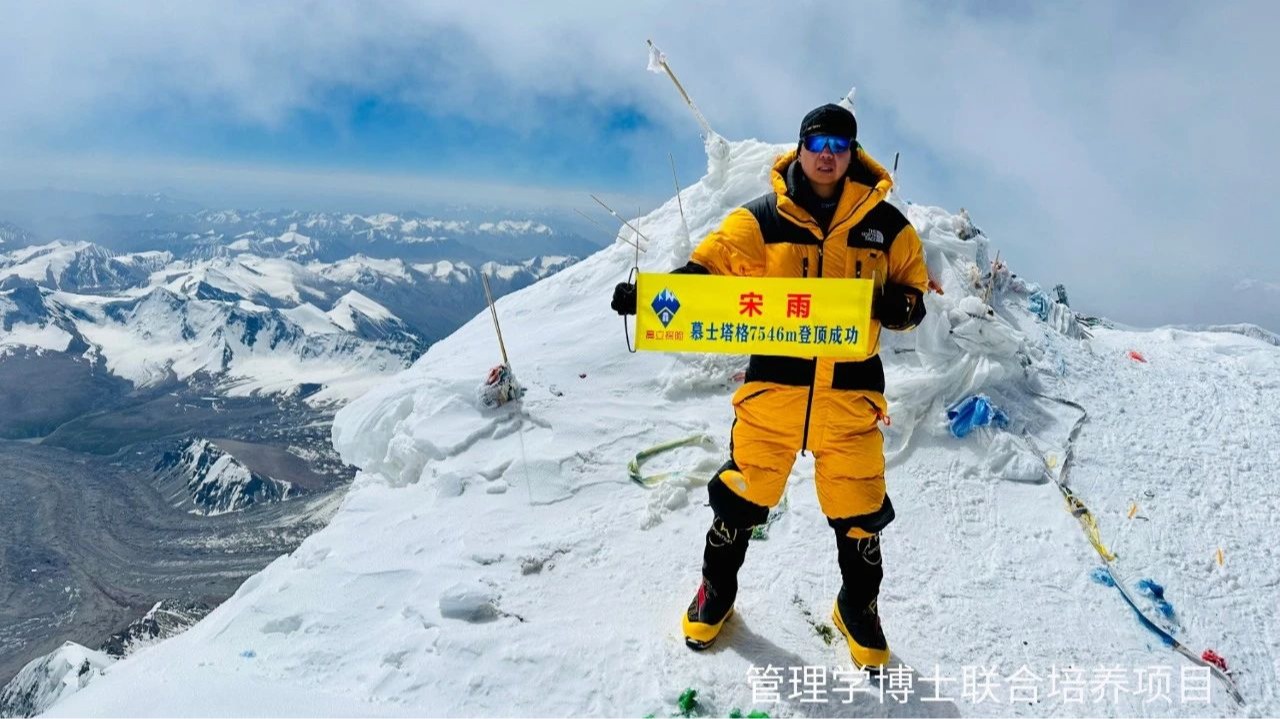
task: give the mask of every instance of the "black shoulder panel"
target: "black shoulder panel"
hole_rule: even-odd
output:
[[[859,224],[849,231],[848,246],[888,251],[894,239],[909,222],[896,207],[884,200],[871,209]]]
[[[754,216],[763,233],[767,227],[777,222],[777,193],[769,192],[741,206]]]
[[[819,240],[809,230],[783,218],[777,208],[777,193],[771,192],[742,205],[744,209],[751,213],[756,220],[765,244],[783,243],[818,244]]]

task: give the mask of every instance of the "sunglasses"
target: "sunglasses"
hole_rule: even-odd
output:
[[[852,142],[851,138],[830,135],[817,134],[813,135],[809,135],[803,138],[803,144],[804,148],[813,153],[820,153],[826,148],[830,148],[833,154],[837,154],[845,152],[849,150]]]

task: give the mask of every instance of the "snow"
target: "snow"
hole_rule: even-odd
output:
[[[356,291],[352,290],[339,299],[327,316],[333,324],[348,331],[355,332],[358,318],[362,316],[376,323],[381,323],[398,319],[391,311],[375,301]]]
[[[391,227],[400,223],[401,219],[397,215],[386,213],[380,213],[370,216],[365,216],[361,218],[376,229],[386,229]]]
[[[242,216],[237,212],[233,210],[222,210],[224,211],[202,212],[201,214],[205,219],[212,223],[229,224],[236,224],[243,221]]]
[[[373,258],[360,254],[351,257],[331,264],[313,263],[307,267],[324,277],[340,283],[353,283],[368,272],[395,280],[412,281],[405,261],[397,259],[385,259]]]
[[[102,670],[113,662],[113,658],[102,652],[89,649],[73,642],[66,642],[57,650],[26,664],[0,694],[0,705],[23,711],[16,716],[33,716],[81,690],[101,674]]]
[[[111,256],[110,252],[89,242],[68,242],[59,240],[43,245],[20,248],[0,257],[0,279],[11,276],[32,280],[41,283],[50,283],[54,287],[58,287],[69,268],[76,263],[80,255],[95,255],[104,260]]]
[[[128,254],[116,255],[113,259],[117,262],[128,266],[141,268],[149,270],[157,270],[173,262],[174,256],[170,251],[143,251]]]
[[[15,348],[24,347],[61,352],[65,351],[73,339],[71,335],[54,324],[36,325],[21,323],[15,323],[10,330],[6,331],[0,328],[0,358],[4,357],[7,352]]]
[[[554,256],[544,256],[530,260],[529,263],[535,265],[539,268],[544,270],[564,263],[569,261],[574,258],[567,256],[552,255]]]
[[[278,330],[281,341],[246,343],[241,339],[239,325],[229,315],[235,308],[224,303],[180,297],[162,288],[153,288],[118,320],[106,314],[109,302],[89,302],[79,297],[78,307],[91,315],[75,325],[85,339],[105,358],[108,371],[143,387],[174,377],[184,379],[203,372],[220,377],[226,392],[232,396],[286,392],[303,383],[326,384],[325,390],[309,397],[309,401],[346,401],[363,392],[377,377],[402,369],[405,361],[393,352],[357,338],[339,334],[326,315],[309,304],[275,314],[261,307],[237,320],[260,322],[260,333],[268,337]],[[360,302],[353,299],[343,306],[378,316],[387,312],[371,300]],[[295,317],[323,332],[308,334],[304,326],[287,324]]]
[[[300,234],[295,231],[291,230],[282,234],[273,241],[284,244],[294,244],[310,248],[313,242],[311,238]]]
[[[632,265],[634,251],[622,241],[536,285],[498,299],[497,310],[515,373],[529,391],[522,403],[485,411],[474,402],[474,389],[500,357],[487,310],[338,413],[333,429],[334,446],[361,471],[331,524],[265,569],[192,630],[108,668],[92,685],[54,707],[52,716],[296,714],[670,716],[681,691],[695,687],[706,717],[761,709],[773,716],[836,714],[1122,715],[1126,716],[1241,715],[1215,683],[1210,704],[1179,702],[1179,672],[1191,665],[1142,627],[1115,591],[1092,579],[1101,563],[1049,477],[1060,471],[1078,402],[1090,413],[1075,444],[1071,487],[1090,508],[1125,573],[1163,583],[1181,621],[1176,635],[1193,649],[1214,648],[1237,670],[1250,715],[1280,714],[1274,653],[1280,634],[1275,590],[1280,574],[1274,540],[1275,468],[1280,459],[1280,349],[1243,335],[1172,330],[1072,332],[1042,323],[1026,309],[1031,286],[1005,272],[991,273],[987,239],[960,240],[961,219],[942,209],[909,205],[904,210],[922,234],[932,275],[946,292],[927,296],[929,315],[914,334],[882,336],[893,425],[886,429],[887,479],[899,517],[883,534],[886,575],[879,606],[895,657],[915,667],[915,693],[904,706],[863,696],[850,706],[834,693],[817,706],[788,698],[792,670],[848,665],[845,647],[825,644],[811,624],[827,620],[840,581],[831,536],[814,494],[812,457],[798,459],[787,490],[786,510],[747,554],[736,610],[716,648],[694,654],[682,642],[678,620],[696,588],[703,538],[711,518],[698,472],[683,473],[650,491],[628,480],[626,464],[638,451],[667,440],[708,433],[715,448],[686,447],[667,469],[707,471],[726,457],[734,376],[746,363],[740,356],[629,354],[607,300]],[[710,163],[708,176],[681,193],[692,236],[705,236],[729,210],[765,191],[768,165],[787,146],[744,140]],[[1146,701],[1140,692],[1075,704],[1048,693],[1050,672],[1101,667],[1172,672],[1172,701]],[[675,197],[641,220],[646,236],[658,240],[642,258],[642,270],[664,271],[686,262],[677,208]],[[960,441],[949,436],[942,408],[981,390],[1012,417],[1009,431],[979,430]],[[783,671],[782,703],[754,703],[748,671],[772,665]],[[1039,703],[1010,703],[1008,678],[1023,666],[1038,678]],[[960,696],[962,675],[994,671],[995,699]],[[934,706],[920,700],[936,690],[953,701]],[[920,681],[936,674],[953,682],[935,687]],[[1128,349],[1139,349],[1150,362],[1130,361]]]
[[[453,262],[446,260],[441,260],[433,263],[420,263],[412,265],[413,269],[431,279],[437,281],[461,283],[468,281],[474,271],[469,265],[463,262]],[[494,263],[486,263],[483,267],[489,267]],[[512,268],[512,275],[519,268]]]
[[[503,234],[552,234],[552,230],[544,224],[529,220],[521,221],[503,220],[498,222],[484,222],[478,225],[476,229],[480,232]]]
[[[343,328],[336,325],[324,311],[309,303],[304,303],[294,308],[290,308],[280,311],[283,315],[303,329],[307,334],[331,334],[340,332]]]
[[[498,277],[504,280],[510,280],[525,268],[519,265],[510,265],[493,262],[486,262],[481,267],[481,272],[488,275]]]
[[[187,479],[187,488],[196,505],[192,513],[211,516],[241,511],[252,504],[288,498],[296,489],[292,483],[269,477],[262,477],[259,483],[251,470],[232,455],[224,452],[206,439],[191,442],[182,452],[179,469]]]
[[[242,253],[232,258],[219,258],[195,263],[188,267],[169,268],[153,279],[174,293],[194,295],[197,286],[201,281],[221,291],[258,301],[271,301],[293,305],[312,300],[323,300],[322,278],[296,262],[282,258],[267,258]]]

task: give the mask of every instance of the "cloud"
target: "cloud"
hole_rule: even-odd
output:
[[[522,156],[521,142],[538,146],[522,183],[565,183],[565,176],[611,165],[658,192],[668,150],[676,152],[684,169],[701,165],[693,120],[667,81],[644,71],[646,37],[658,42],[714,127],[727,136],[787,141],[805,110],[857,87],[863,142],[884,158],[903,151],[902,191],[913,200],[969,210],[1020,273],[1046,283],[1065,282],[1082,308],[1135,323],[1257,321],[1220,296],[1242,271],[1280,277],[1280,250],[1260,240],[1271,232],[1266,212],[1280,183],[1280,87],[1272,70],[1280,59],[1271,35],[1280,18],[1280,5],[1266,1],[1220,4],[1180,0],[1151,7],[1113,3],[1047,3],[995,9],[980,3],[773,3],[762,0],[727,4],[557,2],[553,4],[385,2],[374,3],[9,3],[0,12],[0,157],[18,152],[66,155],[94,134],[136,131],[148,122],[195,120],[289,134],[301,112],[328,118],[335,127],[351,127],[351,99],[373,97],[418,108],[445,128],[478,125],[508,129],[513,159]],[[593,125],[617,109],[637,109],[652,126],[609,147],[610,134]],[[482,179],[462,156],[448,155],[431,170]],[[309,164],[324,164],[324,147]],[[237,168],[254,158],[233,157]]]
[[[1269,282],[1251,278],[1240,279],[1234,286],[1234,289],[1239,292],[1246,292],[1257,291],[1265,293],[1280,295],[1280,282]]]
[[[542,186],[509,184],[494,180],[479,182],[411,173],[284,167],[172,158],[153,159],[126,157],[96,156],[20,160],[5,166],[9,172],[0,177],[0,191],[56,186],[67,177],[76,177],[81,190],[105,194],[131,193],[146,194],[161,188],[223,207],[262,209],[317,209],[355,211],[418,210],[459,205],[495,204],[504,209],[572,209],[575,199],[586,198],[590,189],[569,185]],[[608,199],[622,209],[652,204],[666,198],[611,192]],[[501,197],[501,203],[477,203],[477,198]]]

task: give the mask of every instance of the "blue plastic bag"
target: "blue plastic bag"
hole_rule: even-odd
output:
[[[1037,291],[1030,296],[1028,310],[1034,314],[1042,321],[1047,321],[1049,317],[1050,305],[1050,300],[1042,291]]]
[[[947,417],[950,421],[950,432],[957,438],[963,438],[972,432],[977,427],[991,425],[999,429],[1005,429],[1009,423],[1009,418],[1007,414],[993,405],[988,397],[982,394],[970,396],[951,405],[946,411]]]

